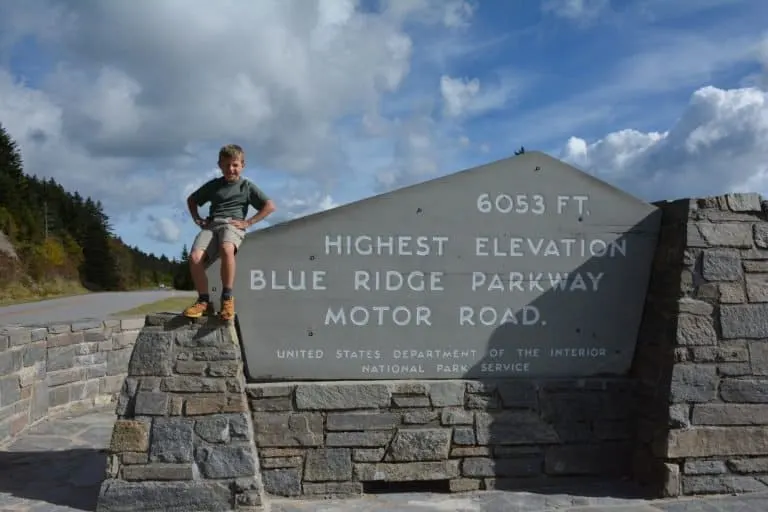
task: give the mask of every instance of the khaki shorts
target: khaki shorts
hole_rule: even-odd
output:
[[[210,224],[197,235],[194,241],[190,252],[201,250],[205,253],[207,263],[213,263],[220,255],[220,248],[223,243],[232,243],[237,251],[241,245],[246,235],[246,231],[236,228],[230,224],[227,219],[214,219]]]

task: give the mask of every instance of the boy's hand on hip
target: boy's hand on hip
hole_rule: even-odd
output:
[[[249,227],[249,225],[246,220],[233,219],[229,221],[230,225],[231,225],[238,229],[245,230]]]

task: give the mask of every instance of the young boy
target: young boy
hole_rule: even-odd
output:
[[[227,321],[235,316],[234,299],[232,293],[235,274],[235,256],[250,226],[262,220],[276,210],[272,200],[254,184],[241,176],[245,163],[244,149],[232,143],[221,148],[218,159],[218,166],[222,173],[222,177],[212,179],[193,192],[187,199],[188,208],[196,224],[201,227],[201,231],[195,238],[189,257],[191,274],[198,296],[197,301],[183,312],[186,317],[198,318],[212,309],[205,267],[206,261],[213,262],[217,257],[221,257],[221,273],[222,289],[220,319]],[[202,219],[199,214],[198,207],[211,202],[208,218]],[[245,220],[250,205],[259,212],[248,220]]]

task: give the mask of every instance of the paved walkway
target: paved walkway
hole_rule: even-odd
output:
[[[100,483],[106,470],[104,449],[108,444],[114,419],[113,407],[103,410],[58,419],[37,425],[13,444],[0,452],[0,512],[41,512],[94,511]],[[618,496],[617,491],[598,488],[587,494],[540,494],[513,492],[486,492],[456,495],[434,495],[412,494],[378,495],[355,500],[311,502],[278,501],[273,503],[271,512],[764,512],[768,511],[768,494],[676,500],[649,501],[605,496]]]

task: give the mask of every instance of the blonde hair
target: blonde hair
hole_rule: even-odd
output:
[[[224,146],[220,149],[218,158],[220,163],[223,159],[239,158],[245,164],[245,153],[242,147],[236,144],[229,144]]]

